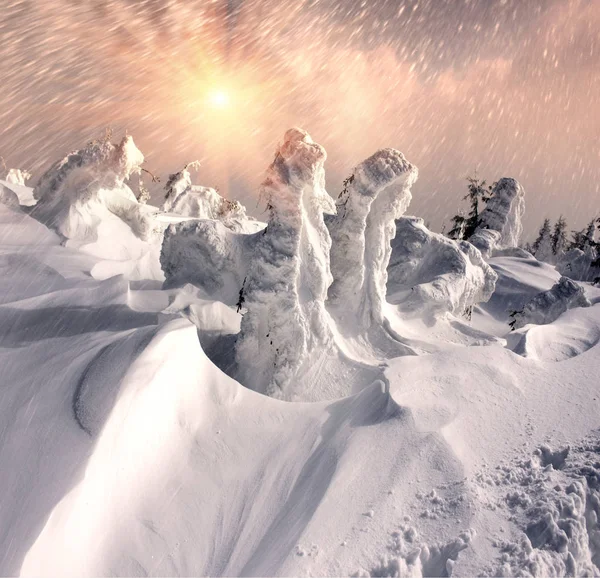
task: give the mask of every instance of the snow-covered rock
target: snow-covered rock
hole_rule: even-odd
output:
[[[491,197],[480,216],[480,224],[474,234],[468,240],[479,249],[487,259],[495,249],[499,250],[513,247],[517,247],[522,233],[522,224],[521,220],[525,209],[524,190],[517,180],[510,178],[501,178],[495,185],[492,191]]]
[[[427,229],[422,219],[413,217],[403,217],[396,221],[396,237],[391,241],[392,252],[388,269],[388,295],[391,302],[398,304],[404,316],[419,316],[431,319],[447,313],[462,315],[474,304],[487,301],[494,291],[497,275],[484,260],[479,250],[466,241],[455,241]]]
[[[95,241],[99,224],[112,216],[116,216],[128,225],[139,239],[149,239],[155,231],[155,227],[152,208],[138,203],[134,193],[124,182],[134,173],[139,173],[144,156],[135,145],[131,136],[125,136],[117,146],[107,140],[90,142],[84,149],[73,152],[53,165],[41,178],[34,190],[34,198],[38,201],[32,214],[67,239],[79,245]]]
[[[512,314],[513,322],[511,322],[513,329],[518,329],[523,327],[528,324],[542,325],[551,323],[557,319],[562,314],[568,310],[577,307],[588,307],[592,304],[586,297],[582,286],[571,280],[565,277],[561,277],[559,281],[549,290],[538,294],[519,311]]]
[[[247,309],[242,321],[240,334],[236,347],[236,357],[240,381],[252,389],[278,397],[286,397],[288,385],[311,350],[329,340],[328,316],[323,306],[332,280],[329,263],[331,240],[323,219],[323,212],[335,212],[334,202],[326,192],[324,166],[327,152],[303,130],[295,128],[287,131],[267,174],[262,190],[269,212],[268,227],[259,235],[247,273],[244,289],[244,303]]]
[[[411,200],[410,188],[417,178],[418,170],[398,150],[384,149],[377,152],[359,165],[347,182],[346,186],[337,203],[337,215],[328,223],[332,238],[331,267],[334,281],[329,290],[329,299],[332,305],[344,313],[353,317],[353,324],[360,330],[383,322],[383,306],[385,302],[387,278],[387,269],[391,252],[390,240],[396,235],[395,220],[402,216]]]

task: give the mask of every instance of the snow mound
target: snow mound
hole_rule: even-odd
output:
[[[332,238],[331,267],[333,282],[329,290],[329,299],[332,305],[338,308],[336,317],[345,317],[360,329],[383,323],[387,278],[387,269],[391,253],[390,241],[396,234],[395,220],[401,217],[411,201],[410,188],[418,177],[418,170],[399,151],[390,148],[379,151],[361,163],[346,182],[346,186],[337,202],[337,215],[328,222]]]
[[[522,231],[522,224],[521,220],[525,209],[524,194],[524,189],[517,180],[510,178],[501,178],[495,185],[492,191],[490,199],[480,216],[480,224],[469,240],[488,258],[495,249],[500,250],[518,246]]]
[[[239,292],[243,284],[257,237],[260,233],[250,235],[234,233],[221,222],[210,220],[188,221],[170,225],[165,231],[160,258],[161,267],[165,276],[164,288],[182,287],[187,284],[191,284],[203,290],[205,294],[230,305],[236,304],[239,298]]]
[[[565,277],[561,277],[558,282],[549,290],[538,294],[522,308],[523,309],[512,314],[513,320],[511,323],[512,329],[518,329],[530,324],[543,325],[551,323],[557,319],[565,312],[570,309],[577,307],[588,307],[592,304],[586,297],[582,286]]]
[[[519,340],[515,344],[513,351],[525,357],[543,361],[558,362],[578,356],[600,343],[600,305],[597,304],[590,308],[577,307],[562,314],[559,318],[549,325],[528,327],[516,332],[522,334]]]
[[[55,230],[72,244],[80,246],[98,240],[98,227],[102,222],[116,217],[127,224],[136,237],[147,241],[155,232],[153,208],[138,203],[134,193],[124,182],[134,173],[139,173],[144,157],[135,145],[131,136],[125,136],[119,145],[114,145],[107,140],[90,142],[84,149],[72,153],[52,166],[42,177],[34,189],[34,198],[38,201],[31,214]]]
[[[475,303],[488,301],[494,291],[497,275],[483,259],[479,250],[466,241],[454,241],[442,235],[430,231],[426,228],[422,219],[413,217],[402,217],[396,221],[396,237],[391,241],[392,252],[388,268],[388,301],[398,305],[405,316],[433,318],[449,313],[459,315],[465,314]]]
[[[177,173],[171,175],[166,185],[167,194],[163,207],[163,211],[197,219],[209,219],[220,220],[229,228],[233,230],[241,230],[239,222],[248,219],[245,207],[237,201],[231,201],[221,196],[214,188],[192,185],[190,172],[187,170],[189,165],[186,167]]]
[[[570,250],[561,257],[556,265],[556,269],[564,276],[575,280],[593,282],[600,277],[600,266],[594,265],[598,259],[598,253],[594,247],[589,246],[584,250],[576,248]]]
[[[324,165],[326,153],[323,147],[314,142],[306,131],[294,128],[287,131],[262,186],[262,193],[267,203],[269,218],[266,230],[258,235],[246,276],[243,291],[244,304],[247,309],[241,324],[241,332],[236,345],[236,358],[240,381],[250,388],[273,396],[284,397],[289,384],[310,351],[328,342],[331,336],[324,304],[332,279],[329,262],[331,240],[323,218],[323,212],[335,212],[335,206],[325,189]]]

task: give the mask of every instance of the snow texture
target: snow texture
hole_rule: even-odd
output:
[[[6,176],[4,180],[9,183],[21,186],[25,186],[26,182],[32,175],[27,171],[12,168],[8,171]]]
[[[191,284],[203,290],[206,294],[227,304],[234,305],[237,301],[257,239],[262,232],[251,235],[233,233],[223,222],[211,220],[193,220],[170,225],[165,232],[160,257],[161,266],[165,276],[164,288],[181,287],[187,284]]]
[[[480,223],[473,236],[469,239],[472,244],[479,248],[486,258],[490,256],[495,249],[504,249],[518,246],[522,232],[522,225],[521,220],[525,209],[524,190],[517,180],[510,178],[501,178],[495,185],[492,191],[491,196],[480,216]]]
[[[152,208],[139,204],[133,192],[124,182],[133,174],[138,173],[145,158],[136,146],[131,136],[125,136],[117,146],[107,140],[90,142],[84,149],[70,153],[67,157],[56,163],[43,175],[34,189],[34,198],[38,201],[32,215],[56,231],[65,238],[79,244],[94,242],[97,238],[97,229],[100,223],[113,215],[127,223],[135,235],[145,241],[155,233],[155,227]]]
[[[411,200],[410,188],[418,178],[418,170],[399,151],[390,148],[379,151],[358,165],[337,202],[337,215],[329,223],[332,241],[331,260],[331,269],[334,281],[329,290],[329,299],[332,305],[343,309],[345,315],[351,314],[358,330],[365,329],[374,324],[382,324],[384,320],[383,306],[385,302],[387,278],[387,269],[391,253],[391,241],[396,233],[395,219],[402,217]]]
[[[514,323],[512,324],[514,329],[518,329],[523,327],[528,324],[544,325],[551,323],[568,310],[577,307],[588,307],[592,304],[586,297],[582,286],[571,280],[565,277],[561,277],[559,281],[549,290],[538,294],[519,311],[513,314]]]
[[[248,218],[245,207],[237,201],[231,201],[223,197],[213,188],[195,185],[192,184],[190,172],[186,168],[171,176],[168,185],[168,193],[163,206],[163,211],[197,219],[209,219],[220,220],[229,228],[233,230],[240,230],[239,222]]]
[[[449,313],[463,316],[475,303],[488,301],[494,291],[497,275],[484,260],[479,250],[466,241],[454,241],[440,234],[429,231],[421,218],[403,217],[396,221],[396,237],[391,241],[392,252],[388,269],[388,289],[390,301],[399,305],[404,316],[421,317],[431,319]]]
[[[600,277],[600,267],[592,264],[598,260],[598,253],[594,247],[588,246],[583,250],[575,248],[570,250],[561,257],[556,265],[556,269],[563,275],[572,279],[581,281],[592,282]]]
[[[20,206],[19,199],[16,193],[14,192],[8,187],[0,183],[0,203],[13,209],[18,209]]]
[[[331,240],[323,218],[323,212],[335,212],[335,205],[325,189],[324,164],[327,152],[304,131],[294,128],[287,131],[262,186],[262,194],[266,200],[269,213],[267,228],[258,237],[247,273],[244,288],[244,303],[246,307],[236,348],[236,357],[240,381],[252,389],[278,397],[285,397],[289,384],[309,352],[329,340],[328,316],[324,304],[332,279],[329,262]]]

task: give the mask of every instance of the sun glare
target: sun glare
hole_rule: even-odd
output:
[[[214,90],[209,93],[209,102],[212,107],[222,109],[228,107],[230,103],[230,98],[228,93],[223,90]]]

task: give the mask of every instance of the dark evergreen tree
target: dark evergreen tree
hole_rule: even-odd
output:
[[[480,223],[480,202],[485,204],[490,198],[493,185],[487,185],[485,180],[479,180],[475,171],[474,176],[467,176],[468,188],[468,193],[462,198],[470,202],[470,210],[466,217],[462,212],[456,215],[452,219],[452,227],[447,236],[453,239],[469,239],[474,233]]]
[[[567,247],[566,225],[567,227],[566,221],[562,215],[561,215],[558,220],[555,224],[551,240],[552,242],[551,246],[553,255],[558,256],[563,255]]]
[[[551,228],[550,219],[546,218],[543,223],[542,227],[539,229],[538,236],[534,242],[532,246],[533,251],[532,252],[534,255],[538,252],[545,240],[549,238]]]

